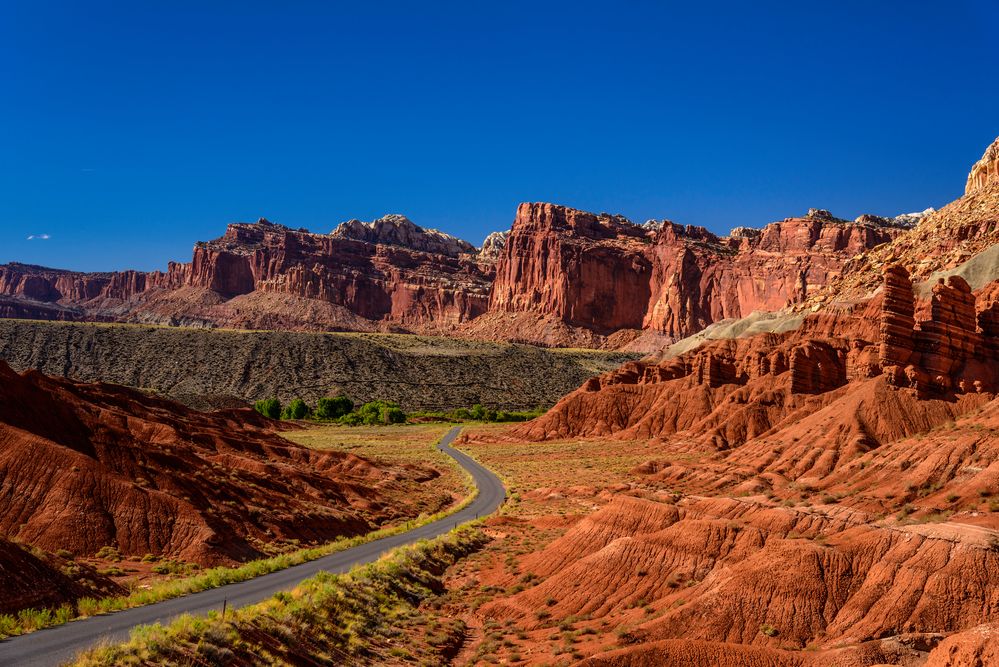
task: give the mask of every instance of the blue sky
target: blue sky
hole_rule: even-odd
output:
[[[490,231],[508,228],[520,201],[551,201],[589,210],[622,213],[637,221],[663,217],[724,232],[737,225],[759,226],[817,205],[846,218],[865,212],[891,214],[941,205],[961,195],[967,170],[999,132],[999,56],[994,39],[999,7],[993,0],[930,2],[855,2],[819,3],[470,2],[70,2],[9,0],[0,5],[0,262],[21,261],[84,270],[165,268],[167,260],[188,260],[193,241],[220,236],[228,222],[261,218],[325,233],[342,220],[396,212],[478,243]]]

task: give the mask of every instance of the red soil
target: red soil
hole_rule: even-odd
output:
[[[436,476],[432,469],[383,466],[350,454],[314,451],[288,442],[273,432],[269,423],[250,409],[203,413],[120,386],[80,383],[29,372],[19,376],[0,361],[0,504],[0,534],[49,551],[66,549],[80,556],[90,556],[104,546],[115,546],[124,556],[163,555],[204,564],[231,563],[261,556],[267,543],[293,539],[308,543],[367,532],[376,525],[396,517],[416,514],[403,497],[413,484]]]

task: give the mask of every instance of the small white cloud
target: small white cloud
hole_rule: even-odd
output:
[[[43,233],[41,234],[32,234],[27,237],[27,240],[31,241],[32,240],[48,240],[51,238],[50,234]]]

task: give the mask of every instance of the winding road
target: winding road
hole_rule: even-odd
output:
[[[440,441],[438,449],[454,458],[473,478],[479,493],[470,505],[444,518],[406,532],[383,538],[305,563],[245,581],[153,604],[71,622],[13,638],[0,642],[0,666],[47,667],[63,664],[82,651],[101,643],[113,643],[125,640],[134,626],[165,622],[184,614],[202,615],[212,610],[221,610],[224,601],[231,609],[261,602],[278,592],[292,589],[299,583],[321,571],[343,573],[358,565],[373,562],[389,550],[424,539],[440,536],[460,524],[495,511],[505,499],[505,489],[497,476],[470,457],[450,446],[461,427],[453,427]]]

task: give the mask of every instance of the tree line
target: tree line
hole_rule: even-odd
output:
[[[254,409],[263,416],[273,419],[294,420],[312,419],[317,421],[334,422],[349,425],[368,425],[405,423],[407,414],[395,402],[378,400],[369,402],[357,407],[352,399],[345,395],[341,394],[336,396],[320,398],[314,408],[300,398],[293,399],[284,407],[277,398],[259,400],[254,405]]]

